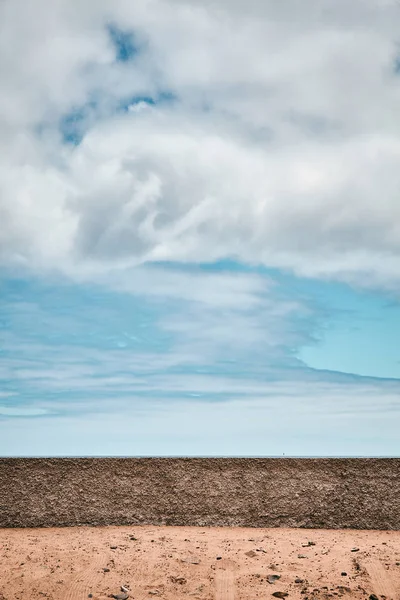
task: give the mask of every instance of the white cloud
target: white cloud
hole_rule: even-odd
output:
[[[170,0],[91,2],[77,10],[73,2],[41,0],[32,4],[16,0],[2,3],[0,19],[0,70],[2,85],[0,96],[0,259],[4,265],[21,264],[33,269],[58,270],[76,277],[110,277],[113,271],[154,260],[196,262],[232,257],[243,261],[287,268],[301,275],[328,277],[395,288],[400,286],[400,174],[400,127],[398,116],[400,77],[394,73],[394,60],[398,49],[398,2],[386,0],[332,1],[276,4],[272,1],[194,3]],[[63,144],[57,125],[61,117],[94,100],[95,108],[82,144],[76,148]],[[141,48],[133,63],[117,63],[106,27],[109,22],[134,32]],[[170,92],[176,100],[161,102],[154,107],[114,114],[117,103],[135,104],[134,97],[156,96],[159,92]]]
[[[237,455],[300,454],[395,454],[399,416],[399,382],[310,370],[295,358],[297,350],[317,332],[322,309],[298,290],[298,301],[288,298],[288,291],[264,276],[246,273],[220,273],[145,266],[107,280],[118,292],[106,293],[103,286],[55,285],[54,279],[43,284],[26,283],[19,291],[11,288],[2,305],[8,329],[2,333],[0,378],[7,391],[0,407],[0,454],[6,455],[213,454]]]
[[[108,283],[118,291],[104,296],[104,287],[98,286],[83,300],[78,287],[52,284],[51,293],[40,287],[27,293],[32,301],[18,300],[11,294],[4,299],[3,306],[9,329],[2,334],[0,378],[4,382],[13,382],[21,399],[57,393],[79,397],[96,394],[139,394],[237,393],[244,394],[246,385],[252,390],[262,391],[271,366],[283,358],[286,366],[296,362],[293,356],[294,349],[311,340],[318,321],[318,308],[313,310],[302,300],[295,301],[267,277],[246,273],[218,273],[180,269],[153,267],[140,267],[125,273],[124,278],[108,278]],[[254,389],[247,381],[239,382],[240,372],[248,371],[259,382]],[[305,323],[294,322],[300,317],[305,318]]]

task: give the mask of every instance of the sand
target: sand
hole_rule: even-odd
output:
[[[300,529],[210,528],[154,526],[113,526],[36,529],[0,529],[0,600],[24,599],[75,600],[91,597],[98,600],[124,593],[121,586],[129,590],[129,598],[140,600],[158,597],[167,600],[183,598],[229,600],[274,599],[273,592],[288,593],[288,599],[367,598],[373,593],[380,599],[400,599],[400,531],[310,530]],[[281,576],[273,583],[267,582],[270,575]]]

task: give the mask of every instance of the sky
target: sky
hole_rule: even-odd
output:
[[[0,456],[400,456],[400,69],[400,6],[397,0],[285,0],[203,0],[88,0],[82,4],[69,0],[3,0],[0,11]]]

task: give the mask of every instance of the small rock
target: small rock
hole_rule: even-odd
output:
[[[118,546],[110,546],[110,549],[114,550],[118,548]]]
[[[103,568],[103,572],[105,573],[110,572],[110,569],[108,568]]]
[[[130,590],[125,586],[121,585],[121,588],[120,588],[122,592],[129,593]]]
[[[113,598],[116,600],[127,600],[129,598],[129,594],[125,593],[118,593],[120,594],[116,594],[112,595],[112,599]]]
[[[354,567],[357,572],[361,571],[361,567],[359,563],[354,559],[353,560]]]
[[[160,591],[156,589],[157,590],[151,590],[147,593],[150,595],[160,595]]]
[[[268,575],[267,577],[267,581],[269,584],[273,584],[278,580],[279,580],[281,576],[276,574],[272,574],[274,575]]]
[[[303,547],[315,546],[316,544],[316,543],[312,541],[308,541],[306,544],[302,544],[302,548]]]
[[[222,557],[221,556],[217,556],[216,559],[217,560],[222,560]]]
[[[377,596],[374,594],[370,594],[369,599],[370,600],[379,600]]]
[[[182,577],[170,576],[170,581],[171,579],[172,583],[177,583],[181,585],[186,584],[187,581],[186,578]]]
[[[347,576],[347,573],[345,572],[341,572],[341,576]]]
[[[287,592],[277,591],[272,594],[274,597],[282,599],[288,596],[288,594]]]
[[[304,579],[298,578],[296,578],[295,581],[295,583],[301,584],[304,583]]]
[[[253,550],[249,550],[251,551],[245,552],[245,555],[251,558],[255,557],[257,555],[255,551]]]
[[[359,550],[359,548],[355,547],[356,548],[352,548],[351,551],[352,552],[358,552]]]
[[[307,558],[305,555],[301,554],[299,554],[298,557],[299,559],[303,559]]]

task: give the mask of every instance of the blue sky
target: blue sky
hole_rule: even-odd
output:
[[[218,264],[191,267],[174,264],[148,266],[131,272],[122,289],[112,290],[102,285],[77,284],[58,277],[2,276],[1,383],[2,453],[29,455],[145,454],[290,455],[396,454],[399,378],[396,341],[399,308],[377,293],[355,291],[342,284],[322,283],[224,262]]]
[[[203,2],[157,0],[89,2],[78,12],[70,2],[42,0],[34,9],[20,0],[1,5],[0,34],[1,53],[0,130],[0,455],[82,455],[399,456],[400,411],[400,203],[398,199],[400,149],[398,51],[396,2],[326,0],[304,12],[294,0],[284,6],[271,2]]]

